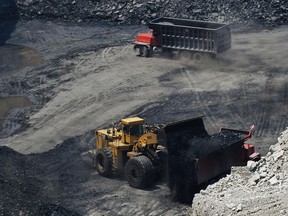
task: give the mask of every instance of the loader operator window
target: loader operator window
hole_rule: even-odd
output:
[[[135,136],[142,135],[143,133],[143,126],[141,125],[131,125],[130,128],[130,135]]]
[[[127,135],[128,134],[132,136],[136,136],[144,134],[143,133],[143,125],[139,124],[140,125],[127,125],[124,127],[124,131]]]

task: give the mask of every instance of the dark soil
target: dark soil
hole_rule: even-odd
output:
[[[0,204],[0,215],[43,215],[48,216],[52,215],[75,216],[79,214],[75,211],[71,211],[59,205],[60,199],[57,201],[58,190],[65,190],[65,187],[69,186],[70,190],[76,190],[68,183],[72,181],[75,183],[75,178],[72,176],[60,171],[60,172],[55,173],[56,170],[64,168],[79,159],[79,151],[83,152],[83,147],[72,145],[80,139],[74,138],[68,140],[60,146],[49,152],[41,154],[23,155],[7,147],[0,147],[0,185],[1,189]],[[76,173],[80,173],[78,169]],[[80,164],[79,162],[76,166]]]

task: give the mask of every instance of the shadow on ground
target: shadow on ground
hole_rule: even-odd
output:
[[[18,18],[19,20],[19,15],[16,3],[14,0],[1,0],[0,3],[0,45],[1,45],[5,44],[8,39],[10,39],[11,34],[14,30],[16,26],[17,22]]]

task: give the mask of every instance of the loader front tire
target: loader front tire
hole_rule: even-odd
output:
[[[110,177],[112,174],[112,155],[111,150],[107,147],[102,149],[97,150],[96,157],[96,169],[100,175],[106,177]]]
[[[128,160],[125,167],[125,175],[126,179],[130,186],[136,188],[143,189],[150,186],[153,182],[154,178],[154,167],[150,159],[143,155],[142,155],[135,157]]]

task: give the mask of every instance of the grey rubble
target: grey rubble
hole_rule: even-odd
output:
[[[257,215],[266,216],[275,214],[280,215],[287,215],[288,201],[285,191],[288,191],[288,175],[287,171],[288,167],[288,127],[278,139],[278,143],[270,147],[268,154],[259,161],[255,163],[251,162],[245,167],[236,167],[232,169],[232,173],[206,189],[195,195],[192,206],[191,215],[195,216],[202,215]]]

